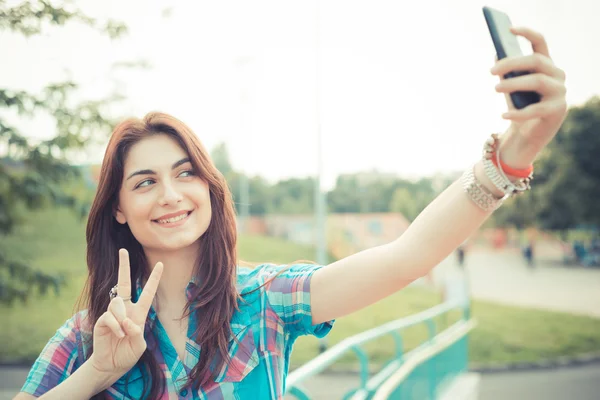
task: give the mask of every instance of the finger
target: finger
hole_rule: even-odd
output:
[[[137,355],[143,353],[146,348],[146,343],[143,336],[143,332],[141,328],[132,321],[132,320],[128,318],[123,322],[123,327],[127,335],[131,340],[131,344],[132,348]]]
[[[532,46],[534,52],[542,54],[548,57],[550,57],[549,51],[546,40],[542,34],[528,28],[522,27],[511,27],[510,29],[513,34],[524,37],[531,42]]]
[[[505,101],[507,105],[509,110],[514,109],[515,109],[515,107],[513,103],[509,93],[504,93]],[[494,57],[494,62],[496,63],[499,61],[498,58],[497,53]],[[504,75],[500,75],[500,80],[504,79]],[[496,64],[493,65],[495,66],[493,67],[491,72],[494,74],[493,69],[494,69]]]
[[[163,269],[163,264],[159,261],[154,268],[143,290],[137,303],[146,314],[149,310],[152,303],[158,287],[162,273]]]
[[[503,118],[517,122],[522,122],[536,118],[542,118],[557,115],[564,115],[564,111],[566,110],[566,103],[562,100],[557,100],[555,101],[542,101],[542,102],[530,105],[520,110],[512,110],[507,112],[502,115]]]
[[[113,314],[109,311],[106,311],[98,320],[98,326],[101,330],[103,328],[108,328],[111,332],[119,338],[124,338],[125,334],[121,327],[121,326]]]
[[[120,297],[118,296],[110,301],[108,309],[112,313],[119,323],[123,322],[127,316],[126,309],[124,302],[124,300]]]
[[[520,57],[510,57],[497,61],[490,72],[495,75],[502,77],[511,72],[516,71],[525,71],[541,73],[558,79],[564,81],[565,79],[565,75],[564,71],[554,65],[551,59],[538,53]]]
[[[119,249],[119,259],[118,282],[118,296],[122,297],[127,298],[131,296],[131,285],[130,268],[130,264],[129,255],[126,249]]]
[[[129,336],[136,336],[141,334],[142,332],[141,328],[130,319],[126,318],[123,322],[123,326],[125,333]]]
[[[562,82],[541,73],[534,73],[503,80],[495,86],[496,91],[504,93],[510,93],[520,91],[534,91],[543,96],[548,96],[558,94],[564,94],[566,90]]]
[[[512,98],[510,97],[510,93],[504,93],[505,101],[507,105],[509,110],[517,109],[516,108],[512,102]]]

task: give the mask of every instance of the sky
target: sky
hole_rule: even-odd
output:
[[[479,158],[483,142],[490,133],[503,131],[509,124],[500,117],[506,107],[503,96],[493,90],[498,79],[490,74],[495,54],[481,9],[485,4],[507,12],[515,25],[527,26],[545,34],[554,62],[567,73],[568,105],[579,105],[600,92],[600,53],[598,49],[600,2],[593,0],[402,1],[362,0],[291,1],[287,0],[190,1],[176,0],[81,0],[73,3],[94,17],[120,19],[130,27],[129,35],[114,41],[77,22],[64,28],[48,28],[42,35],[28,38],[0,31],[0,47],[10,56],[0,61],[0,87],[37,91],[49,82],[70,78],[81,84],[80,99],[97,98],[117,88],[126,98],[111,111],[116,115],[141,117],[149,111],[166,111],[188,124],[209,150],[222,141],[227,144],[234,167],[252,175],[260,175],[271,181],[317,174],[318,168],[318,144],[321,137],[323,186],[331,187],[339,174],[375,170],[411,178],[466,169]],[[54,133],[48,117],[29,121],[12,118],[31,138],[47,138]],[[152,66],[144,70],[114,69],[114,63],[144,59]],[[101,163],[104,147],[90,148],[86,161]],[[524,39],[521,46],[526,54],[532,51]]]

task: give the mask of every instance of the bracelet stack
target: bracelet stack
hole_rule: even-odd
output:
[[[485,143],[483,154],[483,163],[486,176],[491,180],[495,187],[504,193],[508,197],[513,195],[522,193],[530,189],[530,183],[533,178],[533,165],[525,170],[526,175],[515,182],[513,182],[507,177],[504,163],[500,160],[499,137],[497,134],[493,134]],[[524,172],[521,170],[510,169],[518,176],[523,176]]]
[[[523,193],[531,188],[530,183],[533,178],[533,167],[532,165],[525,169],[521,170],[511,168],[504,164],[500,158],[499,137],[497,134],[493,134],[485,143],[483,153],[483,165],[486,176],[493,184],[496,188],[504,194],[502,197],[498,197],[493,194],[478,181],[474,173],[474,168],[466,171],[462,177],[463,188],[472,201],[485,211],[492,211],[498,208],[506,199],[515,195]],[[507,174],[519,178],[518,180],[512,181],[508,178]]]
[[[487,212],[496,210],[504,201],[504,197],[498,198],[482,185],[476,177],[474,172],[475,168],[474,167],[465,171],[461,179],[464,190],[472,201],[476,204],[483,210]]]

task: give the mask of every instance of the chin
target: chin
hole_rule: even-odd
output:
[[[169,240],[161,241],[157,247],[167,250],[171,251],[183,249],[188,247],[198,242],[198,241],[201,236],[202,235],[198,236],[194,235],[195,236],[176,238],[169,238]]]

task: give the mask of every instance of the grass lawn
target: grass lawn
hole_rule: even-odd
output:
[[[12,307],[0,306],[0,362],[32,361],[58,327],[72,315],[74,304],[86,275],[84,225],[66,210],[54,210],[31,214],[26,225],[12,237],[2,238],[0,249],[10,249],[11,256],[28,261],[41,270],[64,273],[68,283],[57,297],[52,293],[44,297],[35,297],[27,304],[15,303]],[[470,336],[470,358],[472,362],[485,363],[529,361],[579,354],[600,349],[600,320],[566,314],[503,306],[476,300],[473,305],[473,314],[480,324]],[[424,310],[438,303],[440,295],[421,288],[408,288],[364,310],[338,320],[328,339],[330,346],[349,336],[392,320]],[[301,259],[313,259],[314,252],[311,247],[292,244],[279,239],[256,237],[241,237],[238,250],[242,259],[253,262],[267,261],[283,263]],[[296,343],[291,365],[298,365],[317,355],[317,338],[303,337]],[[392,338],[383,338],[378,342],[368,346],[367,350],[376,362],[386,360],[393,351]],[[419,326],[406,331],[405,342],[408,347],[412,347],[426,336],[425,327]],[[350,354],[341,360],[342,365],[355,364],[355,357]]]

